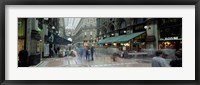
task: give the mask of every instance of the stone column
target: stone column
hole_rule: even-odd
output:
[[[28,56],[32,55],[31,54],[31,31],[33,27],[34,29],[34,22],[33,18],[28,18],[27,21],[27,30],[26,31],[27,33],[26,42],[27,40],[26,44],[26,48],[28,52]]]
[[[44,45],[45,37],[47,26],[48,25],[43,24],[43,28],[40,33],[41,38],[40,43],[41,43],[40,46],[40,51],[41,57],[40,55],[41,59],[40,57],[41,61],[44,53]]]
[[[158,42],[159,38],[158,34],[159,32],[158,31],[158,27],[157,20],[154,20],[154,26],[155,30],[154,28],[155,41],[155,48],[158,49],[159,48],[158,45],[159,45]]]
[[[147,45],[149,49],[158,49],[158,34],[157,21],[155,20],[151,20],[147,23],[146,27],[147,26],[146,30],[147,32],[147,36],[155,36],[155,41],[153,42],[149,42]]]

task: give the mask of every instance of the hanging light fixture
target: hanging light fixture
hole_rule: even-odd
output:
[[[52,25],[52,29],[55,29],[54,25],[53,27]]]

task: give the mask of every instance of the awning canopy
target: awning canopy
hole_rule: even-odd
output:
[[[131,39],[136,37],[146,32],[144,31],[140,32],[134,33],[131,34],[118,36],[114,37],[110,37],[102,40],[98,42],[98,44],[111,43],[122,43],[127,42]]]
[[[133,33],[126,36],[118,40],[118,42],[126,42],[133,38],[137,37],[145,32],[143,31],[141,32]]]
[[[120,35],[122,36],[111,37],[106,41],[104,42],[107,43],[113,43],[117,42],[122,38],[126,36],[127,35]]]
[[[65,45],[73,43],[72,42],[66,39],[54,34],[50,32],[48,32],[48,36],[45,36],[45,41],[48,43],[52,44]]]
[[[103,44],[108,40],[112,37],[110,37],[105,39],[98,41],[100,42],[96,42],[99,44]]]

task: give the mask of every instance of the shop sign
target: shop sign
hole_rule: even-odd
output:
[[[146,36],[148,37],[144,40],[147,42],[154,42],[155,40],[155,36]]]
[[[165,37],[165,40],[177,40],[179,38],[177,37]]]

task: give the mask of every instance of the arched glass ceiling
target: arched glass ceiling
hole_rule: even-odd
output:
[[[64,18],[65,24],[65,29],[75,29],[79,22],[81,18]]]

